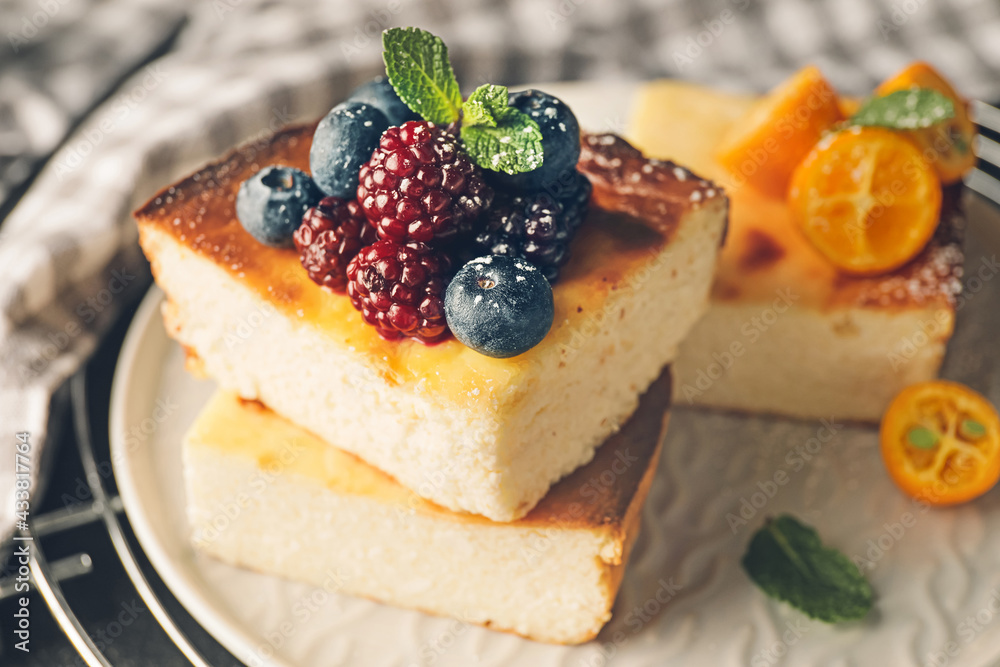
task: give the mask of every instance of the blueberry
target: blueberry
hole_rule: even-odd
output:
[[[509,94],[509,105],[523,112],[537,122],[541,131],[544,156],[542,166],[531,171],[513,175],[498,173],[494,177],[501,186],[526,191],[540,190],[560,181],[568,171],[575,169],[580,155],[580,129],[576,117],[567,105],[557,98],[541,91],[531,89]]]
[[[398,96],[386,77],[380,76],[358,87],[349,95],[348,100],[365,103],[375,107],[384,113],[392,126],[399,126],[410,120],[419,120],[419,116],[411,110],[407,106]]]
[[[470,261],[462,267],[448,285],[445,297],[445,313],[447,322],[455,337],[470,348],[490,357],[505,358],[521,354],[538,344],[550,330],[555,316],[552,289],[542,273],[532,264],[521,258],[496,255],[488,255]]]
[[[267,245],[279,247],[292,247],[292,233],[300,226],[304,213],[321,199],[322,194],[308,174],[298,169],[284,166],[268,166],[241,184],[236,201],[236,213],[241,224],[255,239]]]
[[[317,184],[326,195],[346,199],[353,199],[356,195],[359,167],[368,162],[382,134],[389,126],[389,121],[379,109],[365,103],[348,101],[335,106],[320,122],[314,134],[310,154],[310,169]]]

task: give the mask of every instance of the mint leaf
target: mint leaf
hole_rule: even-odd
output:
[[[955,113],[954,103],[951,99],[935,90],[915,88],[915,89],[895,91],[885,96],[874,97],[865,102],[849,121],[851,125],[868,126],[877,126],[900,130],[909,130],[925,128],[953,117]]]
[[[402,101],[413,111],[428,121],[440,125],[445,125],[458,121],[462,98],[460,90],[449,60],[447,48],[441,39],[426,31],[415,28],[390,28],[383,33],[383,56],[389,81]]]
[[[538,124],[527,115],[508,105],[508,92],[505,86],[488,84],[478,87],[463,105],[463,124],[461,130],[461,137],[467,152],[478,165],[485,169],[513,174],[531,171],[541,166],[543,159],[542,136]]]
[[[497,126],[497,117],[504,115],[507,110],[515,111],[508,106],[508,91],[506,87],[499,85],[485,84],[476,89],[463,104],[463,124],[472,126],[476,125]]]
[[[872,607],[873,593],[868,582],[853,563],[839,551],[823,546],[816,531],[788,514],[769,520],[753,535],[741,565],[750,578],[769,596],[785,601],[813,618],[829,623],[862,619]]]

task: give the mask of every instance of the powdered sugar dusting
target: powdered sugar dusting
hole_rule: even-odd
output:
[[[913,263],[894,274],[873,278],[871,283],[861,290],[858,301],[861,305],[891,306],[896,305],[922,305],[942,298],[953,306],[962,291],[962,280],[964,255],[958,242],[933,240]],[[960,228],[963,220],[954,217],[941,223]]]

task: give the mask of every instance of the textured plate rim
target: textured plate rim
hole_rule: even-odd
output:
[[[152,456],[152,447],[143,447],[131,452],[126,443],[126,433],[135,413],[148,415],[150,411],[137,396],[136,385],[158,385],[164,364],[162,354],[149,354],[169,341],[160,316],[160,309],[166,295],[155,284],[147,292],[129,326],[114,372],[111,392],[109,425],[110,453],[115,477],[126,514],[138,541],[156,572],[171,592],[198,623],[239,660],[254,656],[253,664],[268,667],[289,667],[286,663],[273,657],[265,658],[254,653],[255,643],[249,632],[232,616],[223,614],[199,588],[185,565],[170,555],[150,511],[164,501],[157,493],[158,485],[148,484],[144,493],[140,488],[136,456]]]

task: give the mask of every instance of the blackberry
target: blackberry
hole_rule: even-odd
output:
[[[381,336],[391,340],[406,336],[428,343],[436,343],[446,338],[449,332],[445,319],[444,298],[451,266],[449,256],[422,243],[401,244],[384,238],[363,249],[351,260],[347,270],[348,280],[347,293],[353,304],[362,314],[365,321],[375,326]]]
[[[572,176],[565,179],[567,184],[551,193],[547,191],[528,193],[503,192],[497,195],[496,200],[486,215],[485,226],[475,237],[475,245],[481,251],[489,254],[522,257],[538,267],[549,282],[554,284],[561,268],[569,258],[569,244],[586,216],[591,187],[586,177],[575,170]]]
[[[325,197],[314,207],[307,210],[299,227],[293,235],[293,241],[299,253],[300,260],[313,282],[337,292],[344,292],[347,285],[347,265],[362,248],[375,242],[378,238],[356,200],[346,200],[333,197]]]
[[[563,206],[564,213],[571,227],[574,231],[580,227],[586,217],[589,202],[592,191],[592,186],[588,178],[578,170],[574,169],[563,174],[562,177],[550,183],[545,191]]]
[[[391,127],[384,132],[369,162],[360,168],[357,196],[368,218],[377,229],[379,237],[403,243],[414,242],[437,243],[471,230],[479,214],[491,204],[494,192],[483,180],[481,172],[461,150],[458,139],[444,129],[423,121],[409,121],[398,127]]]

